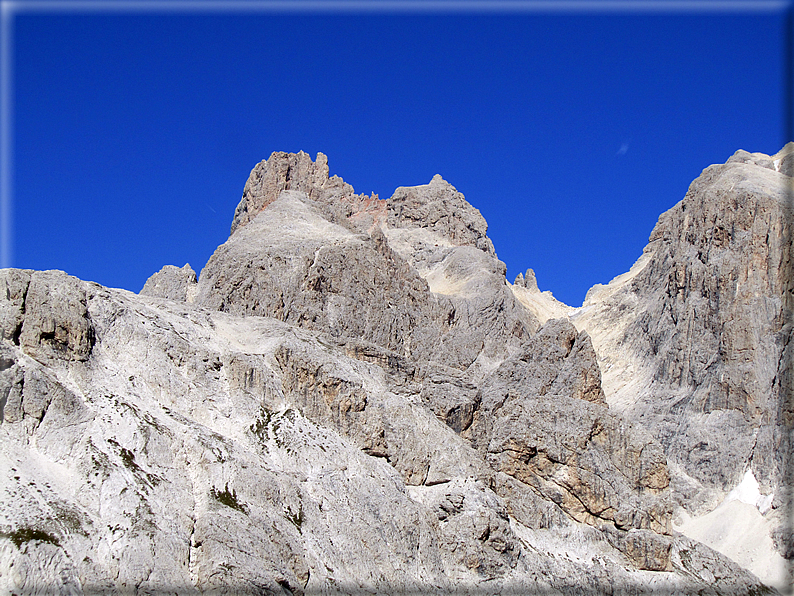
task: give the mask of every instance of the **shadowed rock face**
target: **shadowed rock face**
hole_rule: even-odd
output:
[[[608,408],[591,337],[562,318],[541,323],[516,296],[486,234],[485,219],[450,185],[437,176],[427,185],[398,189],[389,201],[357,195],[338,177],[329,177],[326,157],[276,153],[254,168],[236,212],[230,238],[213,254],[196,284],[189,268],[166,267],[152,277],[140,295],[87,283],[58,272],[0,270],[0,471],[0,589],[16,592],[88,594],[101,592],[254,594],[459,593],[639,594],[659,592],[741,594],[764,589],[758,580],[712,550],[670,531],[672,497],[663,449],[644,428]]]

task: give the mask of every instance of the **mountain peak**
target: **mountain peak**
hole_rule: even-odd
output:
[[[791,537],[783,472],[790,450],[789,413],[780,405],[790,381],[790,229],[780,197],[787,179],[778,169],[794,151],[770,156],[738,152],[731,163],[707,168],[680,203],[661,217],[658,231],[633,270],[592,294],[583,309],[571,309],[538,289],[532,268],[509,285],[480,212],[438,174],[421,186],[398,188],[388,201],[357,194],[329,171],[326,155],[276,152],[251,171],[227,241],[214,252],[197,281],[192,267],[166,266],[136,295],[52,272],[0,269],[0,468],[5,469],[0,567],[0,591],[84,594],[111,587],[148,593],[212,591],[307,594],[351,592],[472,593],[769,593],[737,557],[738,565],[696,541],[698,528],[674,532],[679,516],[720,515],[719,531],[740,532],[725,555],[736,556],[738,544],[751,548],[764,579],[782,586]],[[745,532],[748,519],[766,532]]]
[[[273,152],[268,159],[262,161],[253,168],[245,185],[242,198],[236,208],[231,228],[232,235],[238,227],[245,225],[270,204],[285,190],[294,190],[304,192],[313,200],[327,193],[341,194],[353,194],[353,188],[337,176],[329,177],[329,169],[326,155],[318,152],[314,162],[306,152],[300,151],[297,153]]]

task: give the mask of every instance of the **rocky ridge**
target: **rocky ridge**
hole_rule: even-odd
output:
[[[791,366],[792,300],[792,171],[794,142],[774,156],[738,151],[724,164],[707,167],[679,203],[660,216],[643,253],[630,271],[604,286],[592,287],[582,306],[570,319],[592,336],[610,406],[649,429],[662,445],[672,471],[674,497],[687,518],[712,512],[749,474],[759,487],[754,501],[756,524],[770,523],[777,553],[769,553],[766,558],[777,557],[777,584],[792,583],[791,566],[784,563],[793,554],[789,497],[792,444]],[[767,561],[759,560],[754,567],[762,570]]]
[[[673,506],[680,496],[661,444],[638,417],[616,410],[602,386],[599,345],[563,317],[567,308],[523,279],[509,285],[480,213],[438,175],[424,186],[398,189],[388,201],[359,194],[329,171],[324,155],[275,153],[253,169],[234,217],[231,236],[212,256],[197,280],[190,267],[167,267],[152,277],[139,295],[75,279],[60,272],[0,270],[0,460],[5,480],[0,518],[0,588],[25,593],[250,593],[254,594],[415,593],[657,593],[743,594],[768,588],[724,556],[672,529]]]

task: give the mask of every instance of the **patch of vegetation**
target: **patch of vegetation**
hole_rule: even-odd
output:
[[[119,449],[119,453],[122,460],[124,464],[131,472],[136,473],[140,470],[139,466],[137,464],[134,460],[134,454],[127,449],[120,446],[118,442],[112,438],[107,439],[108,443]]]
[[[294,514],[291,509],[288,509],[286,515],[287,519],[294,525],[299,532],[301,531],[301,527],[304,520],[304,516],[302,504],[299,506],[299,510],[297,514]]]
[[[122,447],[120,449],[120,456],[125,466],[133,472],[138,472],[142,470],[140,468],[134,460],[134,454],[126,448]]]
[[[264,407],[260,407],[260,413],[255,422],[250,428],[251,432],[261,440],[265,440],[267,437],[267,428],[272,418],[271,412]]]
[[[280,435],[281,421],[281,417],[276,417],[272,425],[273,437],[275,441],[277,446],[281,448],[287,448],[286,443]]]
[[[63,528],[70,532],[76,532],[87,536],[87,533],[83,526],[82,520],[78,511],[65,504],[54,502],[49,504],[54,513],[54,520]]]
[[[211,488],[210,495],[218,502],[226,506],[239,511],[247,515],[248,513],[247,508],[239,502],[236,495],[236,491],[232,490],[230,493],[227,482],[225,489],[223,491],[219,491],[214,487]]]
[[[38,529],[27,527],[21,527],[9,533],[4,533],[0,532],[0,537],[9,539],[19,548],[25,543],[38,541],[52,544],[55,546],[61,546],[57,537],[44,531]]]
[[[91,452],[91,459],[94,469],[100,470],[106,474],[110,468],[108,456],[96,446],[89,437],[88,443],[88,447]]]
[[[289,454],[295,451],[290,448],[288,439],[287,441],[281,432],[280,432],[282,423],[285,419],[289,423],[295,424],[297,416],[295,410],[289,408],[273,417],[272,432],[273,430],[273,437],[278,447],[285,449]]]
[[[215,447],[211,447],[211,451],[219,463],[225,463],[228,459],[227,455],[221,448]]]
[[[152,415],[148,413],[143,413],[143,420],[159,432],[168,436],[172,435],[169,430],[161,425]]]
[[[233,564],[226,562],[224,562],[219,565],[219,568],[223,570],[224,574],[229,575],[235,568],[236,570],[237,566]]]
[[[120,457],[125,466],[132,472],[135,477],[151,486],[157,485],[161,480],[158,476],[149,473],[144,470],[136,463],[134,454],[129,450],[119,445],[112,437],[108,442],[118,448]]]
[[[137,506],[130,530],[132,536],[136,536],[141,535],[153,539],[158,529],[155,516],[149,504],[145,499],[142,499]]]
[[[224,437],[218,433],[205,428],[200,428],[193,424],[189,424],[199,432],[199,440],[203,446],[212,452],[218,462],[225,463],[229,458],[229,454],[233,449],[233,445]]]

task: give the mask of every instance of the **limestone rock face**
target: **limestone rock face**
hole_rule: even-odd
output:
[[[364,340],[424,366],[434,363],[464,371],[481,356],[503,357],[539,326],[534,316],[516,300],[504,278],[505,266],[497,259],[482,215],[438,175],[426,186],[398,189],[388,201],[356,199],[352,189],[337,177],[328,178],[328,165],[322,153],[315,164],[306,154],[276,154],[253,170],[237,212],[232,235],[211,258],[201,273],[196,301],[199,305],[235,314],[268,316],[350,340]]]
[[[590,334],[600,361],[608,403],[630,419],[647,427],[660,442],[672,467],[676,501],[695,516],[710,511],[751,471],[774,508],[785,508],[786,471],[791,466],[790,349],[793,293],[791,256],[792,182],[787,173],[794,149],[791,143],[775,156],[739,151],[724,164],[709,166],[692,184],[683,200],[661,216],[643,253],[630,272],[591,290],[583,306],[571,319]]]
[[[400,475],[381,458],[369,456],[334,431],[315,425],[287,403],[278,377],[268,372],[276,356],[266,348],[291,339],[291,327],[266,319],[253,329],[219,313],[212,315],[176,307],[174,302],[147,302],[125,292],[92,289],[87,303],[97,322],[97,343],[88,363],[58,360],[45,367],[13,345],[4,344],[0,395],[6,395],[2,455],[4,482],[2,532],[16,566],[46,572],[44,587],[75,585],[75,593],[120,590],[160,592],[198,589],[240,593],[301,593],[332,585],[393,586],[443,582],[440,560],[433,562],[432,545],[435,536],[431,520],[406,494]],[[6,587],[17,586],[14,574],[2,576]],[[319,349],[323,349],[311,336],[302,336]],[[26,573],[19,581],[35,581]],[[429,558],[417,554],[428,549]]]
[[[494,468],[533,488],[575,519],[596,526],[607,524],[619,530],[650,529],[649,539],[661,541],[666,551],[656,553],[653,570],[667,569],[670,541],[654,534],[669,534],[672,504],[668,490],[669,477],[663,452],[642,429],[610,413],[606,407],[594,351],[586,332],[578,333],[571,323],[561,319],[548,322],[526,345],[522,353],[507,360],[485,380],[481,388],[480,406],[468,435]],[[634,533],[633,540],[642,542],[644,534]]]
[[[487,223],[478,210],[470,205],[459,192],[439,175],[435,175],[428,185],[416,187],[399,187],[388,201],[388,228],[407,229],[422,229],[440,237],[447,244],[456,246],[471,245],[495,257],[494,246],[487,236]]]
[[[296,153],[274,152],[268,160],[263,160],[253,169],[245,186],[241,200],[236,209],[231,228],[231,234],[254,219],[256,215],[278,198],[282,191],[289,190],[304,193],[308,202],[321,210],[329,220],[359,230],[365,230],[385,217],[384,203],[375,196],[356,195],[352,187],[337,176],[329,176],[327,157],[319,152],[315,162],[303,152]]]
[[[630,279],[619,279],[590,296],[575,321],[592,333],[597,351],[603,353],[605,376],[615,378],[630,367],[646,386],[629,385],[612,389],[612,400],[634,418],[642,416],[646,424],[657,429],[669,457],[680,463],[688,474],[704,484],[727,490],[738,483],[749,464],[767,491],[780,484],[783,468],[776,456],[781,438],[771,431],[781,425],[779,382],[781,356],[788,339],[791,314],[791,232],[790,179],[771,168],[774,159],[761,160],[762,165],[740,161],[740,152],[725,165],[710,166],[691,186],[684,200],[661,216]]]
[[[387,202],[388,214],[384,230],[390,246],[427,282],[429,289],[443,308],[447,325],[433,350],[444,353],[443,363],[459,369],[465,369],[478,358],[501,359],[518,349],[521,343],[540,327],[537,318],[518,302],[505,280],[506,267],[496,256],[491,240],[486,235],[487,225],[483,217],[453,186],[436,174],[429,184],[415,187],[399,187]]]
[[[263,160],[253,169],[245,186],[242,199],[236,208],[231,230],[232,234],[238,227],[246,224],[271,203],[285,190],[302,191],[311,197],[319,195],[323,188],[329,181],[327,161],[324,155],[318,154],[316,164],[306,153],[291,154],[275,151],[268,160]],[[341,182],[333,188],[347,190]]]
[[[152,296],[179,301],[193,302],[197,289],[197,278],[195,272],[188,263],[181,268],[171,265],[167,265],[148,279],[140,292],[141,295]]]
[[[530,292],[539,292],[536,276],[534,270],[530,268],[527,270],[526,275],[519,273],[513,284],[514,286],[524,288]]]
[[[565,318],[574,313],[574,309],[557,300],[550,291],[541,292],[538,287],[535,273],[532,269],[528,269],[526,275],[519,273],[511,287],[512,292],[517,300],[542,323],[555,318]]]
[[[196,304],[238,315],[268,316],[309,329],[322,330],[335,337],[366,340],[402,356],[411,356],[416,349],[441,334],[447,312],[430,293],[424,280],[391,250],[377,227],[372,235],[355,233],[324,218],[318,210],[305,202],[306,194],[296,191],[285,191],[255,219],[239,229],[212,256],[201,274]]]
[[[53,360],[86,360],[90,354],[94,341],[94,328],[87,310],[85,291],[79,281],[59,271],[36,272],[30,271],[9,270],[2,280],[7,298],[2,307],[0,316],[4,324],[3,337],[19,345],[34,357],[45,362]]]
[[[428,185],[398,189],[389,201],[358,195],[337,177],[329,177],[326,157],[276,153],[253,170],[237,210],[230,238],[211,256],[197,283],[189,268],[166,267],[151,278],[140,295],[81,281],[60,272],[0,270],[0,589],[3,593],[268,594],[604,594],[746,594],[767,589],[757,579],[720,554],[671,530],[672,490],[663,449],[639,421],[631,421],[609,406],[591,337],[562,318],[531,282],[511,286],[488,238],[484,218],[449,184],[436,176]]]

